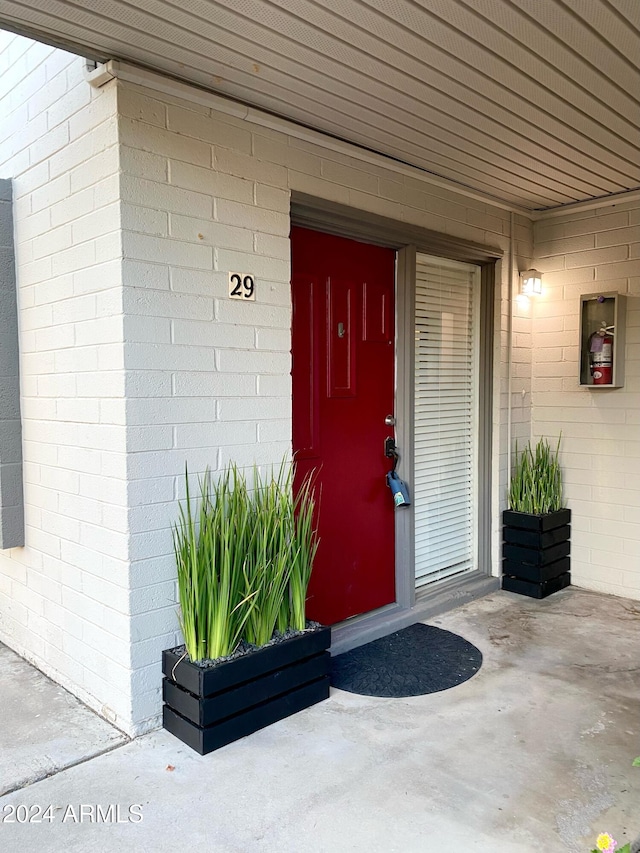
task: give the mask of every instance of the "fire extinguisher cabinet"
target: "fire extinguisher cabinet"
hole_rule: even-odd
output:
[[[615,292],[585,294],[580,297],[580,364],[579,385],[592,389],[609,389],[622,387],[624,382],[625,329],[626,319],[626,296]]]

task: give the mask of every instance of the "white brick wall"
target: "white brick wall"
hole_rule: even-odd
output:
[[[135,610],[132,622],[134,666],[140,668],[140,692],[134,701],[136,719],[155,718],[159,709],[160,652],[172,639],[176,626],[170,525],[176,518],[176,497],[182,495],[185,460],[194,473],[210,465],[215,471],[231,459],[242,465],[278,462],[291,449],[289,192],[297,190],[463,238],[508,248],[509,213],[344,155],[159,92],[128,84],[119,84],[118,101],[122,174],[125,329],[125,364],[134,392],[127,397],[127,411],[130,490],[129,522],[138,539],[131,569]],[[514,353],[515,433],[529,437],[530,373],[530,319],[527,305],[515,319],[518,336]],[[496,336],[496,459],[501,458],[501,487],[494,490],[496,510],[503,498],[506,481],[505,427],[506,387],[506,337]],[[244,304],[228,300],[228,271],[250,271],[257,277],[257,302]],[[529,221],[516,217],[516,263],[520,269],[530,266],[532,233]],[[506,330],[507,264],[498,265],[502,279],[496,293],[496,324]],[[497,510],[492,543],[497,569],[500,532]]]
[[[331,150],[180,99],[119,81],[94,92],[81,79],[81,61],[20,39],[10,39],[4,61],[13,63],[7,86],[13,116],[22,130],[4,142],[3,173],[15,178],[22,347],[22,375],[27,505],[27,548],[0,555],[0,607],[3,637],[99,710],[107,703],[118,724],[134,734],[157,724],[160,707],[160,651],[177,642],[175,568],[170,538],[186,460],[192,472],[219,468],[232,459],[242,465],[277,463],[291,448],[289,206],[292,189],[456,236],[509,249],[508,212]],[[507,263],[501,263],[495,299],[494,514],[493,551],[497,571],[499,549],[499,515],[506,484],[506,394]],[[516,308],[513,370],[514,432],[528,438],[531,375],[529,306]],[[240,304],[227,299],[230,270],[255,273],[259,293],[256,303]],[[529,221],[515,217],[515,263],[519,270],[530,266],[532,233]],[[15,71],[17,50],[38,80]]]
[[[81,59],[19,37],[0,32],[0,175],[13,179],[21,358],[21,380],[25,473],[26,547],[0,552],[0,637],[121,727],[131,730],[131,694],[127,504],[119,188],[115,83],[96,92],[84,81]]]
[[[640,430],[638,413],[640,398],[640,261],[637,254],[640,241],[640,206],[637,202],[583,212],[539,222],[535,228],[535,266],[544,273],[544,296],[536,301],[533,340],[533,435],[555,437],[562,431],[562,454],[568,502],[572,510],[572,580],[578,586],[640,599]],[[625,386],[614,390],[592,390],[578,386],[579,295],[596,291],[616,291],[628,295]]]
[[[514,275],[534,264],[545,273],[544,296],[534,303],[518,300],[513,307],[512,396],[507,395],[508,262],[509,213],[337,151],[319,141],[304,141],[176,97],[118,81],[94,91],[83,81],[81,60],[22,38],[0,35],[0,176],[14,179],[20,329],[27,547],[0,553],[0,637],[129,732],[136,733],[157,724],[160,705],[160,651],[177,640],[175,573],[170,534],[186,460],[193,472],[219,468],[231,459],[243,465],[276,463],[291,449],[289,206],[292,189],[459,237],[504,248],[495,295],[493,552],[496,574],[499,566],[500,515],[506,490],[507,406],[511,404],[513,439],[562,434],[567,496],[574,512],[573,577],[578,585],[640,598],[639,478],[640,452],[637,406],[640,381],[640,207],[627,204],[538,222],[534,233],[528,220],[514,217]],[[629,294],[626,388],[598,393],[577,387],[578,295],[601,288]],[[258,287],[257,303],[241,304],[227,299],[228,271],[253,271]]]

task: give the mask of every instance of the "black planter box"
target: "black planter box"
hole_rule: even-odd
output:
[[[505,527],[518,528],[543,532],[565,525],[570,524],[571,514],[571,510],[565,508],[554,512],[538,515],[507,510],[503,510],[503,523]]]
[[[508,576],[516,576],[520,579],[536,583],[545,582],[566,573],[570,572],[570,559],[568,556],[545,565],[532,565],[524,563],[520,563],[509,560],[503,560],[503,575]]]
[[[163,696],[164,700],[163,719],[164,727],[201,754],[210,752],[327,698],[329,694],[330,655],[327,650],[331,641],[330,628],[320,627],[210,668],[200,667],[185,659],[175,650],[163,651]]]
[[[184,717],[197,725],[206,727],[235,714],[322,677],[330,671],[330,654],[324,651],[313,657],[286,667],[212,696],[199,698],[168,679],[163,679],[163,699],[166,704]]]
[[[502,589],[535,598],[540,599],[544,598],[570,585],[570,574],[567,572],[557,577],[547,581],[543,581],[539,583],[530,582],[517,577],[504,576],[502,582]]]
[[[547,565],[560,559],[568,556],[570,552],[570,543],[568,540],[546,548],[522,547],[503,543],[503,557],[513,562],[539,566]]]
[[[504,539],[505,543],[523,546],[527,548],[545,549],[568,540],[570,536],[570,525],[565,525],[546,531],[538,531],[519,528],[504,527]]]
[[[543,598],[570,584],[570,530],[571,510],[563,509],[556,512],[542,515],[535,515],[507,510],[503,512],[503,570],[502,589],[537,598]]]

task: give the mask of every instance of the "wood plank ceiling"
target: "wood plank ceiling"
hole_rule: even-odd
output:
[[[161,71],[383,154],[513,204],[537,211],[634,189],[640,184],[640,0],[90,0],[0,0],[0,26],[54,43],[99,60],[121,59]]]

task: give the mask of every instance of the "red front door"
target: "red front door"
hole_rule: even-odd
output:
[[[390,463],[384,454],[385,437],[393,435],[393,428],[385,425],[385,418],[394,412],[394,299],[395,251],[296,227],[292,228],[293,363],[293,447],[300,477],[315,469],[319,509],[317,520],[320,542],[309,589],[307,617],[329,625],[395,601],[394,503],[385,479]]]

